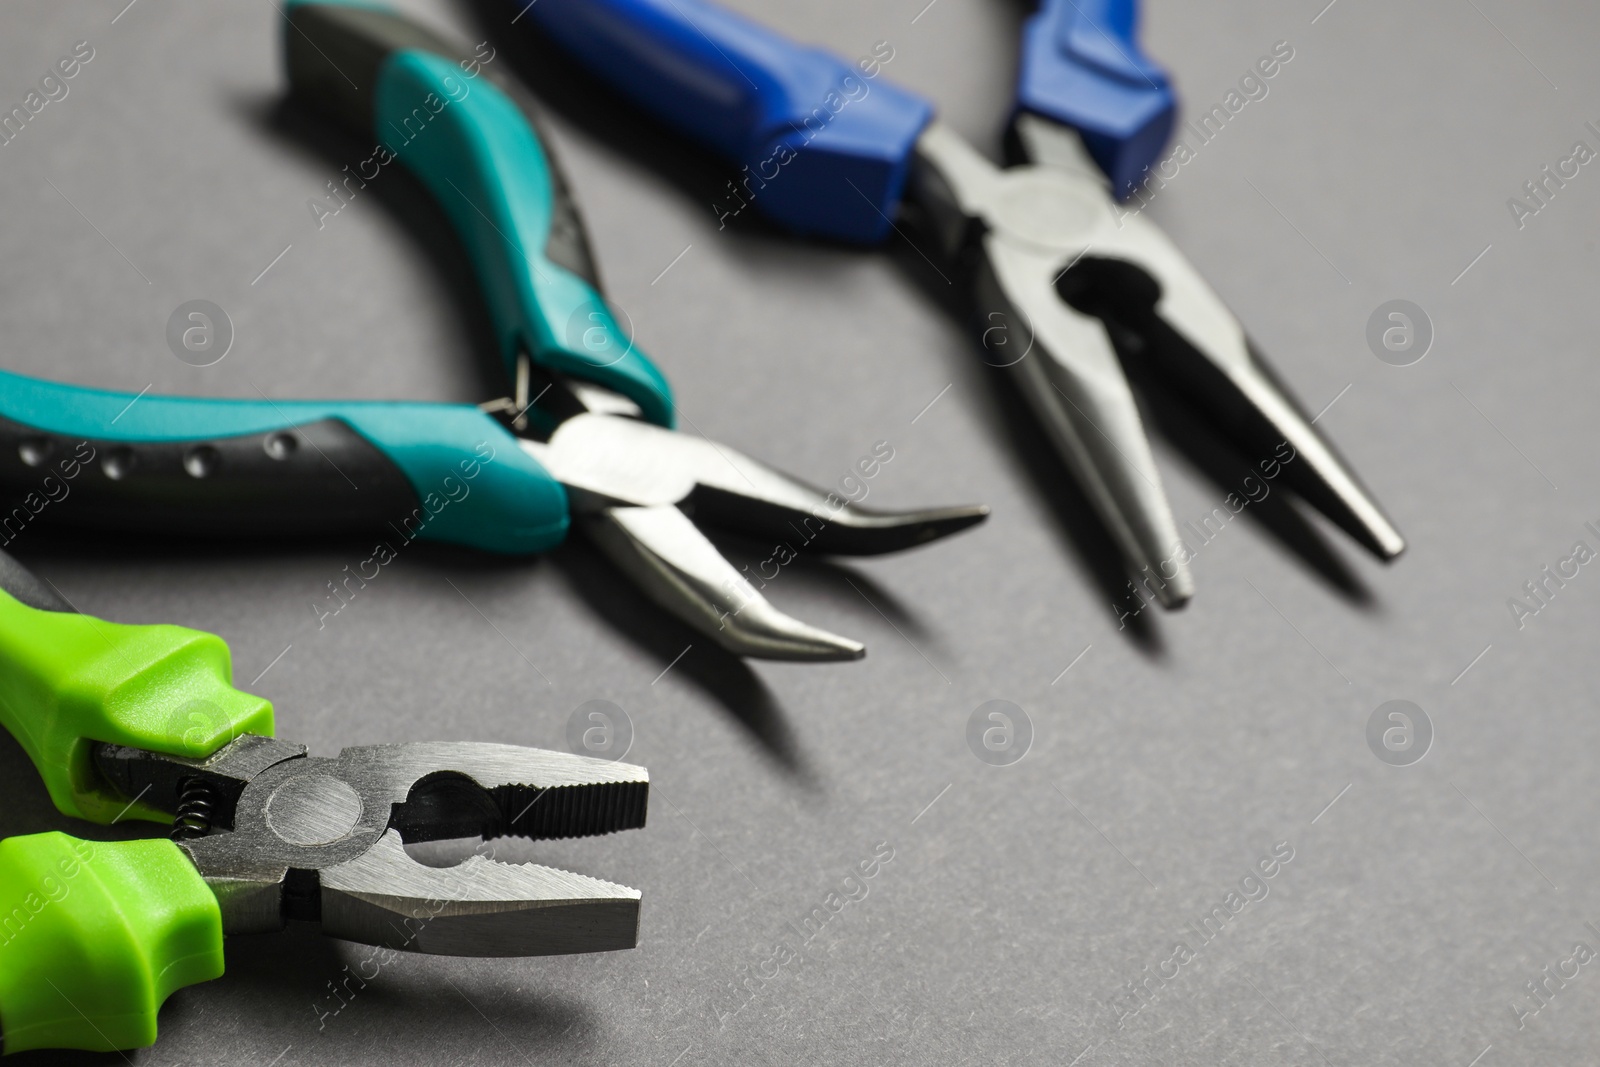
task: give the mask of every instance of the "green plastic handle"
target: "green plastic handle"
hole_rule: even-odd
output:
[[[292,93],[300,100],[372,144],[370,157],[355,164],[332,195],[342,204],[397,159],[432,193],[470,254],[494,324],[506,370],[515,376],[519,353],[526,353],[535,364],[612,389],[633,400],[648,420],[670,427],[675,419],[671,391],[663,375],[622,330],[600,292],[579,213],[562,174],[540,139],[520,87],[487,67],[493,55],[470,55],[400,14],[372,5],[290,0],[283,44]]]
[[[7,1054],[40,1047],[110,1051],[151,1045],[157,1036],[157,1010],[174,990],[223,974],[222,918],[216,897],[187,856],[171,841],[88,842],[55,832],[0,840],[0,1045]],[[171,625],[123,625],[79,614],[48,585],[0,552],[0,720],[29,753],[61,812],[105,823],[127,816],[170,822],[170,815],[136,801],[130,805],[101,782],[91,763],[93,742],[106,742],[201,758],[242,733],[273,734],[273,712],[269,702],[233,689],[228,646],[214,635]]]
[[[242,733],[271,736],[275,726],[270,702],[232,688],[231,656],[225,643],[214,635],[173,625],[123,625],[76,613],[29,606],[7,592],[0,592],[0,722],[16,737],[36,765],[56,805],[63,813],[106,824],[126,816],[170,823],[170,816],[139,802],[131,804],[105,787],[90,762],[93,742],[106,742],[191,757],[204,757]]]
[[[157,1039],[157,1010],[175,989],[219,977],[224,969],[221,913],[214,895],[188,858],[170,841],[89,842],[54,832],[0,840],[0,1037],[6,1054],[42,1047],[110,1051],[149,1046]]]

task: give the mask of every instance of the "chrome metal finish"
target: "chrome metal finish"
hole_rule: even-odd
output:
[[[478,856],[450,868],[431,867],[409,857],[404,843],[512,835],[537,839],[588,836],[644,826],[649,774],[638,766],[516,746],[467,743],[425,743],[349,748],[333,759],[296,754],[259,767],[264,744],[279,752],[291,746],[244,736],[204,762],[216,766],[250,766],[231,813],[232,829],[178,842],[216,894],[228,935],[280,929],[288,918],[318,919],[327,935],[402,950],[451,955],[523,956],[631,948],[636,939],[640,893],[627,887],[535,864],[504,864]],[[192,761],[145,752],[148,763],[172,763],[192,774]]]
[[[593,541],[659,605],[738,655],[802,661],[856,659],[865,653],[861,644],[794,620],[774,607],[701,533],[696,523],[800,545],[822,553],[868,555],[906,549],[953,533],[984,520],[989,509],[977,506],[891,512],[863,507],[776,470],[729,447],[622,415],[605,390],[572,382],[573,392],[590,410],[563,420],[546,443],[519,438],[520,445],[569,489],[572,511]]]
[[[1181,606],[1194,592],[1187,561],[1133,395],[1105,319],[1069,306],[1057,286],[1064,276],[1100,260],[1137,268],[1155,284],[1150,308],[1135,308],[1116,323],[1152,344],[1178,348],[1163,366],[1236,442],[1253,451],[1280,441],[1292,446],[1291,480],[1310,501],[1382,559],[1403,551],[1402,537],[1354,475],[1254,356],[1239,322],[1167,237],[1144,215],[1119,210],[1072,133],[1025,113],[1017,118],[1017,139],[1039,164],[999,169],[952,131],[935,121],[919,138],[911,186],[950,256],[974,241],[978,248],[977,301],[981,317],[1005,337],[1003,356],[1058,452],[1083,487],[1129,564],[1167,607]]]

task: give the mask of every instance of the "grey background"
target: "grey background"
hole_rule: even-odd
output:
[[[229,944],[229,975],[173,997],[145,1063],[545,1063],[1537,1064],[1592,1060],[1600,1040],[1592,964],[1518,1030],[1524,984],[1596,936],[1594,643],[1600,579],[1587,567],[1519,632],[1506,601],[1600,520],[1594,397],[1594,170],[1590,166],[1519,232],[1505,201],[1600,119],[1592,7],[1497,0],[1149,2],[1144,42],[1173,73],[1190,113],[1213,104],[1279,39],[1296,57],[1158,199],[1151,213],[1204,271],[1307,405],[1342,447],[1411,540],[1406,556],[1384,569],[1315,517],[1323,564],[1272,531],[1292,528],[1277,510],[1251,509],[1197,556],[1198,597],[1184,614],[1152,618],[1142,640],[1116,629],[1099,541],[999,382],[904,244],[883,255],[793,242],[749,226],[718,232],[695,156],[675,155],[634,118],[555,86],[552,137],[577,186],[612,299],[672,379],[694,428],[823,483],[883,438],[897,450],[869,498],[882,505],[987,501],[989,524],[943,545],[862,564],[788,567],[770,596],[798,616],[869,642],[869,658],[847,666],[738,665],[644,607],[583,544],[510,563],[414,546],[320,631],[310,605],[367,545],[170,547],[30,531],[12,547],[86,611],[123,622],[182,622],[228,639],[240,683],[274,700],[282,733],[327,753],[349,744],[446,737],[561,746],[571,709],[598,697],[627,708],[656,788],[647,830],[533,853],[644,890],[642,942],[633,953],[523,961],[397,960],[319,1030],[328,986],[368,953],[303,931]],[[0,103],[8,108],[80,38],[96,58],[0,157],[0,323],[5,369],[132,392],[478,400],[490,395],[470,306],[400,212],[404,189],[365,196],[318,231],[305,203],[355,155],[318,149],[277,115],[279,14],[271,4],[28,2],[0,12]],[[742,2],[735,5],[851,57],[891,41],[889,77],[932,95],[955,128],[997,153],[1024,5],[1003,0]],[[1295,858],[1153,1003],[1119,1027],[1109,1002],[1283,841]],[[895,858],[747,1008],[720,1023],[713,1005],[882,841]],[[166,350],[166,316],[195,297],[227,308],[238,338],[220,365],[193,369]],[[1434,721],[1434,750],[1411,768],[1383,765],[1366,746],[1367,717],[1389,699],[1415,700]],[[1366,349],[1367,315],[1396,297],[1425,307],[1438,336],[1421,364],[1395,369]],[[968,714],[992,698],[1027,708],[1037,737],[1021,763],[987,767],[965,747]],[[2,740],[0,833],[63,827],[17,746]],[[1205,515],[1230,487],[1165,438],[1157,450],[1179,520]],[[512,64],[511,8],[403,4],[473,42],[492,35]]]

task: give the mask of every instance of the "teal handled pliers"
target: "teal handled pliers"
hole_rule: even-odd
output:
[[[501,862],[477,853],[453,867],[430,867],[408,855],[407,844],[475,837],[573,838],[643,827],[650,781],[643,767],[521,746],[465,742],[420,742],[347,748],[336,757],[308,756],[305,747],[275,738],[272,704],[233,687],[228,647],[213,634],[171,625],[125,625],[80,614],[52,587],[0,552],[0,722],[29,754],[60,812],[102,825],[135,818],[173,824],[168,837],[96,842],[53,831],[0,839],[0,1052],[56,1047],[108,1051],[147,1046],[156,1040],[157,1011],[173,991],[223,975],[224,938],[282,930],[288,920],[316,922],[327,936],[396,951],[475,957],[518,957],[628,949],[636,945],[641,893],[626,886],[538,864]]]
[[[888,512],[862,507],[698,436],[675,432],[673,399],[664,376],[622,331],[601,294],[583,227],[566,183],[538,134],[523,92],[425,28],[389,10],[369,5],[301,2],[286,7],[285,49],[292,97],[355,135],[376,140],[375,166],[398,161],[431,191],[471,256],[511,386],[510,397],[478,406],[421,403],[193,399],[97,391],[0,373],[0,488],[15,505],[57,464],[90,467],[70,507],[50,508],[44,518],[93,527],[217,537],[303,536],[374,530],[503,553],[539,553],[561,543],[572,519],[657,603],[737,654],[791,660],[851,659],[863,655],[861,644],[800,622],[777,610],[700,532],[695,521],[782,541],[800,551],[869,555],[911,547],[974,525],[988,513],[979,506]]]

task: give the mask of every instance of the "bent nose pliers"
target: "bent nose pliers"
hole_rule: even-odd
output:
[[[862,507],[703,438],[673,431],[674,405],[664,376],[621,330],[600,293],[582,224],[564,179],[539,137],[520,90],[418,24],[374,5],[292,2],[284,39],[291,92],[296,99],[358,136],[376,140],[375,166],[398,160],[434,195],[474,262],[514,394],[479,407],[425,403],[208,400],[110,393],[0,373],[0,487],[15,497],[34,490],[50,465],[91,455],[95,472],[74,487],[74,504],[48,512],[51,519],[96,527],[208,536],[309,535],[376,531],[508,553],[536,553],[558,545],[575,517],[599,547],[657,603],[737,654],[791,660],[851,659],[862,655],[862,645],[791,618],[771,605],[695,526],[696,520],[745,533],[779,537],[825,553],[869,555],[913,547],[980,522],[987,508],[959,507],[890,512]]]
[[[1112,195],[1130,193],[1166,141],[1175,108],[1170,84],[1135,42],[1135,0],[1046,0],[1025,27],[1018,90],[1008,137],[1027,163],[1002,170],[937,119],[929,102],[880,78],[873,60],[851,67],[828,53],[803,47],[705,0],[541,0],[525,8],[530,21],[601,79],[667,124],[747,170],[735,194],[788,230],[851,242],[875,244],[887,236],[904,198],[923,207],[945,255],[973,260],[975,305],[994,364],[1011,368],[1024,395],[1148,595],[1171,608],[1193,595],[1189,550],[1177,530],[1113,336],[1125,340],[1214,420],[1221,432],[1253,459],[1276,453],[1297,491],[1381,559],[1401,553],[1403,538],[1343,461],[1259,360],[1235,317],[1164,234],[1144,215],[1119,210]]]
[[[171,625],[122,625],[79,614],[54,589],[0,552],[0,720],[28,753],[62,813],[105,824],[129,817],[174,823],[171,840],[85,841],[54,831],[0,840],[0,1041],[6,1054],[41,1047],[118,1050],[154,1043],[157,1010],[173,991],[223,974],[223,937],[280,930],[289,919],[316,921],[327,936],[401,951],[464,956],[529,956],[627,949],[636,945],[640,894],[628,887],[548,867],[472,857],[452,868],[429,867],[407,855],[406,844],[470,837],[569,838],[644,826],[649,774],[641,767],[525,747],[461,742],[393,744],[348,748],[335,758],[308,757],[305,747],[275,739],[272,705],[232,687],[229,649],[213,635]]]

